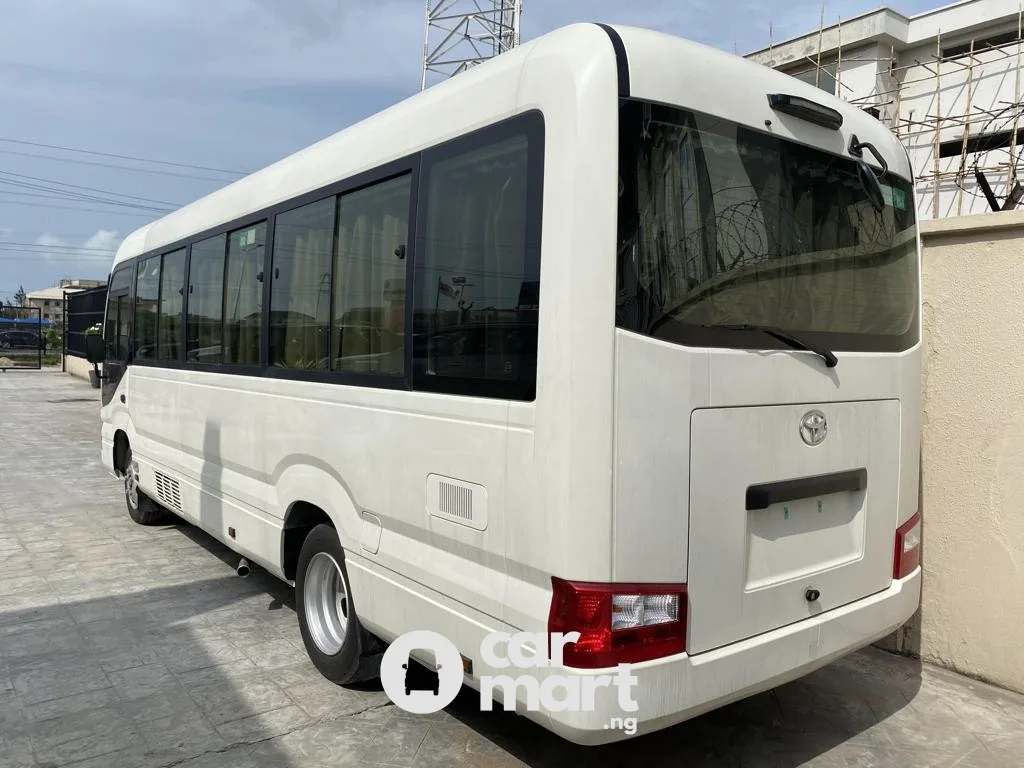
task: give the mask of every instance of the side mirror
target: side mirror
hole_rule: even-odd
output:
[[[105,362],[105,347],[103,337],[97,334],[90,334],[85,336],[86,352],[86,356],[89,363],[95,365]]]
[[[858,159],[856,163],[858,176],[866,196],[874,209],[879,212],[883,212],[885,205],[884,194],[879,181],[874,172],[865,161]]]
[[[857,171],[859,179],[869,201],[876,210],[880,212],[884,210],[885,204],[884,194],[879,180],[874,171],[863,159],[863,152],[865,148],[872,153],[881,166],[881,172],[880,176],[884,176],[888,171],[888,166],[884,157],[878,149],[868,142],[860,142],[856,135],[852,135],[848,151],[857,159]]]

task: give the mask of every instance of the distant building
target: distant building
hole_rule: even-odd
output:
[[[40,309],[41,319],[45,321],[50,321],[58,325],[63,322],[64,310],[64,294],[101,286],[106,282],[102,280],[78,279],[65,279],[60,281],[57,287],[52,287],[26,293],[26,305]]]
[[[1022,119],[1021,14],[1019,0],[967,0],[909,17],[887,7],[784,41],[748,55],[750,59],[787,73],[867,110],[897,133],[908,150],[919,187],[919,209],[922,219],[1013,208],[1024,194],[1024,186],[1018,185],[1021,152],[1024,147],[1024,123]]]

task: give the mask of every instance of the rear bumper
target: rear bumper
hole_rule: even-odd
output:
[[[799,678],[894,631],[913,615],[920,601],[921,569],[880,593],[792,625],[693,657],[684,654],[630,666],[630,672],[638,679],[631,691],[638,708],[636,712],[622,711],[615,686],[597,689],[593,712],[520,712],[569,740],[581,744],[598,744],[621,740],[632,735],[615,725],[608,727],[614,718],[636,717],[636,735],[652,732],[684,721],[727,704]],[[584,670],[559,668],[550,670],[552,674],[583,677],[595,674],[614,674],[616,669]],[[545,669],[537,669],[538,676],[544,676]]]

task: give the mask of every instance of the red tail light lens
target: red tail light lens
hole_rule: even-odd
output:
[[[685,648],[687,597],[686,584],[657,584],[572,582],[552,577],[553,593],[548,625],[549,633],[580,632],[580,639],[574,644],[565,644],[563,651],[564,666],[583,668],[597,668],[648,660],[683,652]]]
[[[897,529],[895,540],[895,547],[893,573],[893,578],[898,580],[904,578],[914,571],[920,563],[921,531],[921,516],[919,512],[913,515],[909,520]]]

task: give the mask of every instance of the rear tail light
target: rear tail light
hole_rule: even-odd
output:
[[[893,579],[903,579],[915,570],[920,562],[921,532],[921,517],[919,512],[913,515],[909,520],[897,529],[895,540],[895,548],[893,572]]]
[[[656,584],[572,582],[552,577],[553,593],[548,625],[549,633],[580,632],[580,637],[575,644],[566,644],[562,652],[563,664],[570,667],[597,668],[648,660],[683,652],[685,648],[687,597],[686,584]]]

